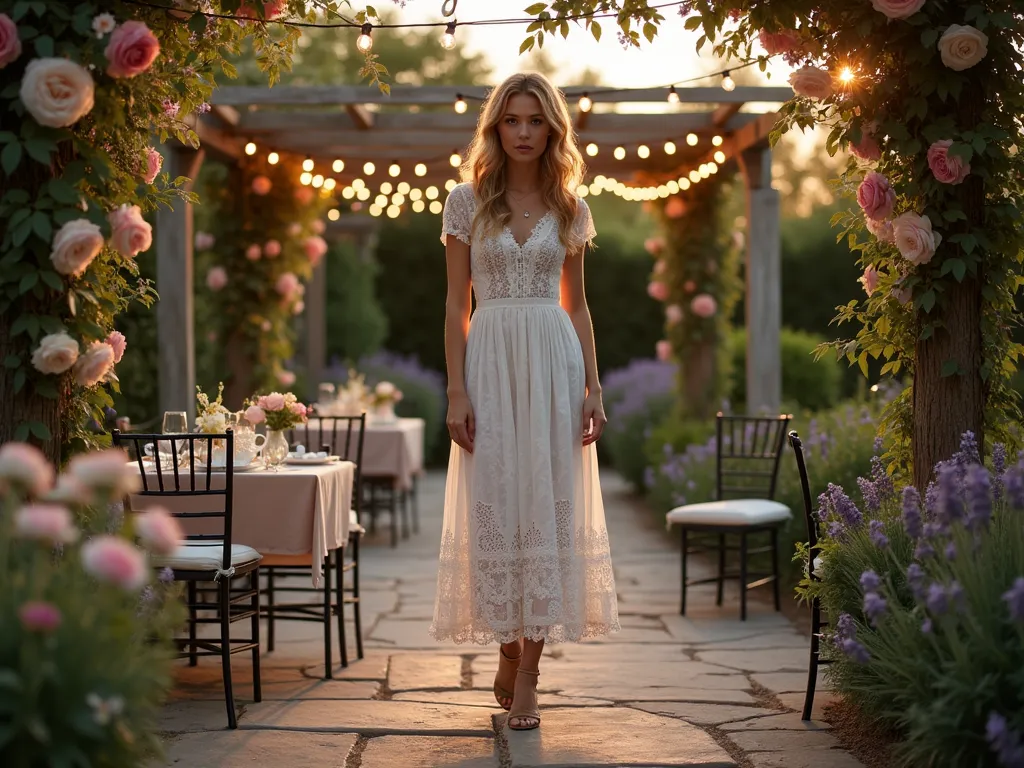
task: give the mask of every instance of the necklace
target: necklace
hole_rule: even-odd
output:
[[[517,204],[521,204],[523,200],[531,196],[537,192],[537,190],[532,190],[524,194],[520,197],[517,197],[515,193],[510,189],[506,189],[507,193],[514,199]],[[524,218],[530,218],[530,212],[524,208],[523,214]]]

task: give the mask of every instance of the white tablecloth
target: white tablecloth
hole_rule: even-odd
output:
[[[398,490],[409,491],[412,487],[414,477],[423,472],[425,423],[422,418],[400,418],[390,423],[375,422],[368,417],[363,449],[362,473],[364,478],[391,478]],[[319,430],[319,421],[312,417],[309,421],[309,431]],[[319,450],[319,446],[305,446],[310,450]],[[302,432],[301,426],[296,432],[297,438]],[[334,450],[342,450],[337,445]]]
[[[233,495],[232,541],[249,546],[265,555],[312,555],[313,587],[319,587],[322,580],[323,563],[329,551],[345,546],[349,533],[349,513],[352,503],[355,464],[346,460],[324,465],[306,466],[283,465],[277,472],[263,469],[234,473]],[[192,512],[223,508],[223,497],[183,496],[149,496],[133,495],[130,507],[136,511],[159,504],[174,512]],[[222,533],[221,519],[181,519],[186,534]],[[212,472],[210,485],[211,489],[224,489],[225,474]],[[164,489],[174,489],[174,471],[163,468]],[[155,469],[147,468],[148,490],[159,489]],[[196,489],[207,489],[205,472],[196,469]],[[189,488],[188,468],[179,471],[181,488]]]

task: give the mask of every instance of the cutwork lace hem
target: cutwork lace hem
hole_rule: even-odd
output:
[[[508,631],[495,630],[488,626],[475,625],[455,627],[439,627],[432,624],[427,633],[438,642],[449,640],[456,644],[472,643],[481,645],[495,643],[511,643],[523,638],[535,641],[544,641],[553,643],[568,642],[578,642],[588,639],[608,635],[621,629],[619,621],[616,619],[609,622],[597,622],[580,625],[561,624],[548,626],[536,625]]]

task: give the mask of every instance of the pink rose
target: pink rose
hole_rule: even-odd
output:
[[[136,515],[134,519],[134,529],[142,543],[148,550],[161,555],[170,555],[177,549],[185,538],[183,531],[177,519],[172,516],[167,510],[159,507],[150,507],[146,512]]]
[[[761,45],[770,56],[787,53],[793,51],[798,51],[802,46],[799,35],[794,30],[785,30],[781,32],[773,33],[763,29],[759,33],[759,41]]]
[[[659,340],[656,344],[656,356],[659,361],[666,362],[670,361],[672,357],[672,347],[671,342],[664,340]]]
[[[272,411],[276,412],[284,410],[285,405],[285,395],[275,392],[260,398],[259,406],[265,411]]]
[[[296,402],[289,407],[293,414],[303,419],[306,417],[306,407],[301,403]],[[285,371],[281,373],[292,373],[288,371]],[[291,375],[294,377],[294,374]]]
[[[212,234],[204,232],[197,232],[195,236],[194,245],[197,250],[206,250],[212,248],[215,243],[215,238]]]
[[[280,255],[282,251],[282,247],[279,241],[272,239],[266,242],[263,247],[263,255],[269,258],[275,258]]]
[[[304,301],[299,300],[293,305],[292,310],[293,315],[297,316],[301,314],[304,310]]]
[[[875,268],[869,265],[864,271],[862,276],[858,280],[862,285],[868,297],[870,297],[878,287],[879,278],[879,274]]]
[[[884,14],[888,19],[906,19],[919,11],[924,4],[926,0],[871,0],[872,5],[875,10]]]
[[[911,303],[913,299],[913,292],[911,288],[906,286],[896,286],[890,291],[890,295],[899,303],[905,306]]]
[[[831,74],[826,70],[808,65],[792,72],[788,81],[797,95],[817,100],[823,100],[830,96],[833,90]]]
[[[17,59],[22,54],[22,45],[18,35],[17,27],[11,18],[6,14],[0,14],[0,70]]]
[[[663,239],[659,237],[645,239],[644,246],[645,250],[650,254],[654,256],[658,255],[663,249],[665,244]]]
[[[665,309],[665,317],[669,325],[675,325],[682,321],[683,317],[683,309],[677,304],[670,304]]]
[[[876,237],[881,243],[892,244],[894,241],[893,227],[891,220],[874,220],[869,218],[865,220],[866,226],[870,233]]]
[[[861,138],[859,142],[850,141],[850,150],[852,154],[862,160],[873,162],[881,159],[881,150],[879,145],[874,137],[874,133],[867,126],[861,128]]]
[[[313,235],[305,239],[303,243],[304,252],[312,267],[316,267],[328,250],[327,244],[323,238],[317,235]]]
[[[667,217],[671,219],[677,219],[682,217],[685,213],[685,205],[680,197],[676,196],[672,196],[666,204],[664,210]]]
[[[126,21],[114,30],[104,53],[108,61],[107,74],[115,78],[136,76],[148,70],[160,52],[160,44],[156,37],[142,21]]]
[[[93,496],[90,490],[76,478],[69,475],[61,475],[58,479],[55,487],[43,496],[47,501],[63,504],[87,504],[92,503]]]
[[[275,289],[279,295],[286,298],[290,298],[295,295],[299,288],[299,279],[293,272],[285,272],[276,280]]]
[[[648,284],[647,291],[649,296],[657,301],[664,301],[668,299],[669,293],[669,289],[665,283],[658,281],[653,281]]]
[[[0,489],[12,481],[31,494],[40,495],[51,486],[54,476],[54,469],[39,449],[26,443],[10,442],[0,446],[0,478],[9,482],[0,482]]]
[[[262,408],[257,405],[252,405],[247,408],[245,412],[245,419],[254,425],[262,423],[266,420],[266,415]]]
[[[287,232],[290,237],[297,237],[301,234],[302,230],[301,224],[297,222],[293,222],[287,227]]]
[[[912,212],[907,212],[896,218],[893,222],[893,230],[896,246],[904,258],[916,265],[926,264],[931,260],[941,240],[941,235],[933,231],[930,219]]]
[[[312,231],[316,234],[321,235],[326,231],[326,225],[321,219],[317,219],[312,222],[311,227]]]
[[[686,280],[683,286],[684,292],[688,294],[693,293],[696,289],[696,285],[695,281],[691,280]]]
[[[261,175],[254,178],[251,185],[254,193],[258,195],[263,196],[270,192],[272,187],[272,183],[269,178],[263,175]]]
[[[134,492],[141,486],[141,480],[135,467],[128,462],[128,456],[125,450],[111,448],[103,450],[76,455],[67,466],[66,474],[76,480],[83,486],[94,491],[101,491],[115,498]]]
[[[75,526],[70,512],[66,507],[54,504],[35,504],[22,507],[14,515],[14,533],[17,538],[45,541],[57,545],[70,543],[78,539],[79,531]]]
[[[163,158],[159,151],[152,147],[148,147],[146,151],[146,173],[143,179],[147,184],[152,184],[159,173],[162,167]]]
[[[149,574],[145,555],[143,551],[119,537],[107,535],[93,537],[81,547],[81,558],[83,570],[100,581],[112,584],[129,591],[135,591],[142,587],[148,579]]]
[[[133,257],[140,252],[148,251],[152,244],[152,226],[144,220],[139,206],[135,205],[129,206],[124,204],[107,215],[112,228],[111,246],[125,257]]]
[[[63,373],[73,366],[79,356],[79,344],[65,332],[60,332],[45,336],[41,340],[38,347],[32,353],[31,361],[34,368],[44,374],[58,374]]]
[[[289,387],[293,385],[296,380],[296,376],[292,371],[282,370],[277,373],[276,377],[278,381],[282,386]],[[291,409],[294,413],[294,405],[298,405],[294,403]]]
[[[101,251],[104,243],[104,238],[99,226],[86,219],[75,219],[64,223],[52,238],[50,259],[58,273],[74,277],[81,275]]]
[[[120,332],[115,330],[110,333],[105,342],[110,345],[114,352],[114,364],[120,363],[126,348],[126,337]]]
[[[717,304],[715,299],[710,294],[702,293],[694,297],[690,304],[690,309],[693,314],[701,318],[707,319],[713,316],[717,310]]]
[[[287,5],[287,0],[244,0],[238,12],[241,17],[256,19],[261,18],[267,20],[276,18],[283,12]],[[260,14],[260,9],[262,9],[262,17]]]
[[[942,183],[955,185],[961,183],[970,174],[971,168],[969,163],[964,162],[961,158],[949,155],[948,150],[952,144],[952,140],[941,140],[932,144],[927,151],[927,159],[929,167],[937,180]]]
[[[260,246],[256,244],[251,244],[246,250],[245,255],[247,259],[251,261],[255,261],[259,260],[262,254]]]
[[[263,320],[260,325],[263,331],[268,332],[272,329],[272,323],[268,320]]]
[[[313,189],[307,186],[301,186],[295,190],[294,195],[296,200],[302,205],[307,205],[311,203],[314,197]]]
[[[52,603],[41,601],[27,601],[20,606],[18,612],[19,619],[24,629],[29,632],[50,633],[56,630],[61,625],[62,617],[60,609]]]
[[[210,269],[206,277],[206,283],[209,289],[215,292],[222,290],[228,284],[228,276],[225,269],[220,266],[215,266]]]
[[[857,192],[857,200],[867,218],[879,220],[891,217],[896,200],[895,193],[886,177],[879,173],[872,171],[867,174],[859,186]]]
[[[42,58],[29,61],[21,81],[19,96],[26,109],[35,121],[47,127],[60,128],[72,125],[93,108],[95,92],[94,82],[88,70],[76,63],[64,58]]]
[[[94,341],[87,348],[84,354],[80,356],[73,367],[76,383],[80,386],[88,388],[93,386],[103,380],[111,370],[114,364],[115,353],[113,347],[106,342]]]

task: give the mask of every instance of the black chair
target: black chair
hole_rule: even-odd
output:
[[[747,590],[769,583],[773,585],[775,611],[780,611],[778,548],[778,530],[793,517],[789,508],[773,499],[790,416],[766,417],[728,416],[718,413],[716,425],[716,501],[679,506],[666,514],[667,526],[678,525],[681,529],[681,616],[686,614],[686,593],[688,587],[713,582],[717,584],[716,605],[722,606],[725,580],[738,580],[740,588],[740,618],[747,619]],[[717,574],[711,578],[687,579],[687,556],[706,552],[717,552]],[[749,556],[770,552],[771,573],[749,572]],[[769,533],[770,545],[751,549],[748,545],[748,536]],[[726,560],[728,551],[739,551],[739,563],[737,572],[726,572]],[[727,544],[727,536],[739,535],[739,547]]]
[[[357,659],[363,659],[363,648],[359,591],[359,541],[364,532],[360,519],[362,491],[362,459],[365,429],[365,413],[358,416],[339,416],[319,417],[315,426],[305,424],[290,430],[287,436],[291,445],[313,446],[355,464],[353,484],[353,506],[349,510],[349,534],[346,547],[329,553],[324,562],[322,600],[315,602],[275,602],[277,593],[309,593],[312,563],[311,556],[286,556],[264,555],[263,566],[266,577],[264,614],[267,620],[268,652],[275,648],[275,622],[280,620],[321,622],[324,629],[324,647],[325,679],[333,678],[331,617],[336,615],[342,667],[348,666],[348,652],[343,608],[347,602],[354,606]],[[303,579],[303,586],[283,585],[277,580],[297,578]],[[352,572],[352,587],[344,587],[345,574]],[[335,580],[332,596],[331,574],[333,568]],[[345,561],[345,549],[351,552],[350,560]]]
[[[814,514],[808,476],[801,441],[796,431],[790,431],[789,441],[794,453],[800,477],[808,539],[808,575],[811,581],[821,581],[814,563],[820,552],[818,522]],[[816,595],[811,601],[811,636],[808,678],[802,715],[802,721],[812,720],[811,716],[819,666],[829,664],[833,660],[820,657],[820,646],[823,628],[828,627],[830,623],[822,621],[820,601]]]
[[[170,568],[176,581],[187,582],[187,606],[189,614],[188,639],[178,638],[179,658],[188,658],[191,666],[196,666],[199,656],[218,655],[221,659],[229,728],[237,729],[230,656],[235,653],[251,651],[253,668],[253,697],[255,702],[261,702],[259,573],[260,555],[253,548],[232,542],[233,494],[233,465],[229,461],[223,470],[213,471],[210,461],[196,472],[197,457],[204,448],[206,457],[213,454],[215,441],[223,446],[227,456],[233,456],[234,438],[230,429],[223,434],[124,434],[117,430],[112,432],[114,446],[126,449],[138,466],[143,487],[135,496],[165,501],[173,516],[183,521],[193,521],[193,528],[200,527],[199,521],[220,522],[220,532],[187,534],[186,541],[171,555],[151,558],[152,565],[159,570]],[[247,618],[251,621],[251,638],[231,639],[230,624]],[[219,640],[197,638],[197,625],[219,623]],[[203,507],[202,511],[177,512],[172,499],[191,498],[189,505]],[[210,603],[198,596],[201,582],[206,592],[216,590],[217,600]],[[232,581],[247,576],[248,585],[232,590]],[[169,457],[183,455],[188,467],[181,467]],[[171,447],[170,455],[158,452],[158,442]],[[146,458],[145,447],[153,444],[153,459]],[[199,611],[215,612],[215,616],[200,616]],[[130,500],[126,500],[126,511],[131,509]],[[223,475],[223,488],[217,481]]]

